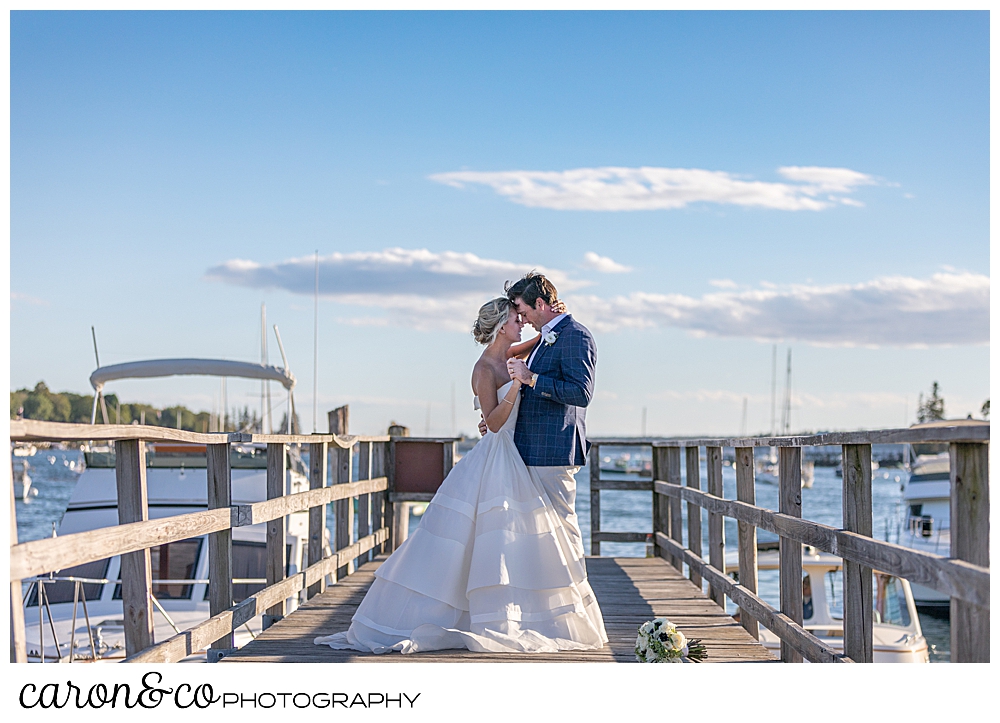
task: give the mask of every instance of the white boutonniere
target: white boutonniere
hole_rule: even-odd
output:
[[[558,333],[550,330],[543,335],[543,340],[546,346],[550,346],[554,344],[558,337]]]

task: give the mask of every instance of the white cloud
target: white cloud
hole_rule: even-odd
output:
[[[778,173],[789,180],[800,182],[816,189],[813,193],[850,193],[858,186],[875,184],[876,180],[870,175],[844,168],[822,167],[804,167],[791,166],[778,168]]]
[[[383,325],[387,323],[425,329],[469,330],[480,305],[489,299],[503,294],[505,281],[517,279],[533,268],[549,277],[560,291],[583,287],[588,283],[570,278],[565,272],[527,264],[482,258],[474,254],[449,251],[435,252],[424,249],[392,248],[376,252],[333,253],[319,258],[319,296],[349,305],[383,309],[387,317],[355,317],[350,323],[361,325]],[[307,256],[269,264],[234,258],[206,271],[207,279],[253,288],[282,289],[296,294],[313,295],[315,282],[315,257]]]
[[[620,264],[608,257],[604,257],[592,252],[586,252],[584,255],[584,267],[592,269],[604,273],[623,273],[631,271],[631,267]]]
[[[769,341],[794,340],[829,346],[929,346],[989,343],[989,277],[965,272],[944,272],[927,279],[884,277],[858,284],[822,285],[801,284],[744,291],[715,292],[698,298],[683,295],[640,292],[608,299],[590,295],[570,296],[566,300],[571,310],[585,323],[602,332],[623,328],[676,327],[706,336],[750,338]]]
[[[829,193],[851,193],[859,186],[878,183],[874,177],[851,169],[814,167],[785,167],[778,169],[779,174],[795,183],[770,182],[744,179],[728,172],[697,169],[650,167],[602,167],[573,169],[564,171],[512,171],[490,172],[465,171],[433,174],[429,179],[457,188],[473,185],[485,185],[516,203],[526,206],[562,210],[626,211],[682,208],[690,204],[701,202],[787,210],[821,210],[843,202],[843,197],[830,197]]]
[[[766,341],[795,340],[825,346],[930,346],[989,343],[989,277],[948,268],[926,280],[892,275],[861,283],[821,285],[808,282],[784,286],[763,282],[756,289],[740,289],[728,278],[709,282],[720,290],[698,297],[640,291],[611,298],[572,293],[587,284],[560,270],[537,268],[554,281],[573,314],[596,331],[608,332],[623,328],[671,327],[685,329],[698,336],[735,337]],[[339,322],[359,326],[400,326],[418,329],[468,332],[481,303],[502,293],[504,281],[519,278],[531,265],[478,257],[474,254],[393,248],[378,252],[336,253],[320,258],[320,294],[351,308],[338,310]],[[208,270],[206,278],[254,288],[276,288],[311,296],[314,286],[314,258],[305,257],[272,264],[235,259]],[[601,262],[621,266],[612,260],[592,254]]]

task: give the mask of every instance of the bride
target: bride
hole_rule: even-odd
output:
[[[602,648],[607,639],[602,615],[587,578],[585,563],[573,541],[574,537],[544,491],[531,478],[513,442],[521,382],[509,378],[506,361],[513,356],[527,356],[538,339],[518,344],[523,323],[509,300],[501,297],[484,304],[472,331],[476,341],[487,346],[472,372],[472,387],[489,431],[452,469],[429,504],[416,530],[376,571],[375,580],[357,610],[347,631],[316,638],[314,643],[381,654],[392,650],[408,653],[454,648],[483,652],[548,652]]]

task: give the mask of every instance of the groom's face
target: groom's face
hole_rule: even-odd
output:
[[[516,298],[514,304],[516,309],[522,322],[527,322],[539,332],[544,325],[544,322],[542,318],[543,312],[528,305],[520,298]]]

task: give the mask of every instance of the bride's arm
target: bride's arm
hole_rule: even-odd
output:
[[[493,375],[487,370],[476,370],[473,375],[473,386],[480,401],[481,410],[486,424],[490,431],[497,432],[508,419],[521,387],[521,383],[515,380],[501,401],[497,401],[497,392]]]
[[[507,353],[507,359],[515,357],[525,359],[530,353],[541,338],[540,334],[526,341],[511,345]]]

